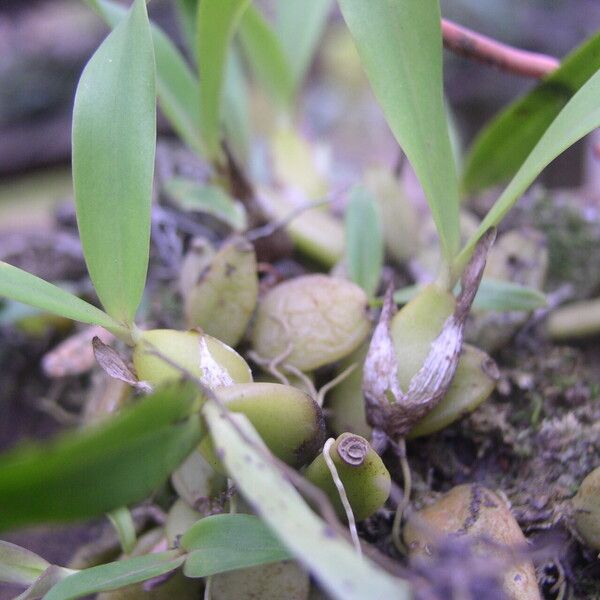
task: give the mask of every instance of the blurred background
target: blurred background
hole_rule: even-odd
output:
[[[82,68],[107,31],[98,17],[80,0],[1,0],[0,5],[0,177],[5,185],[8,178],[40,168],[68,164],[70,151],[70,116],[75,87]],[[516,46],[561,57],[593,32],[600,22],[600,4],[593,0],[442,0],[444,15],[464,25]],[[467,142],[482,124],[503,105],[532,85],[531,81],[520,77],[499,73],[493,69],[446,53],[446,77],[448,98],[454,111],[462,139]],[[334,10],[322,50],[308,80],[304,108],[312,114],[311,126],[321,129],[316,133],[328,135],[334,123],[348,113],[346,103],[332,92],[343,77],[347,85],[357,85],[351,80],[358,75],[348,64],[351,44],[343,32],[338,14]],[[183,47],[182,38],[173,9],[173,0],[153,0],[150,5],[152,17]],[[365,120],[366,114],[355,110],[351,116],[354,121]],[[372,133],[369,138],[381,139],[378,129],[368,128]],[[572,182],[573,173],[566,172],[559,178],[566,177]]]

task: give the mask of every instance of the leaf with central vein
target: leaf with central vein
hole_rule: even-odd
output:
[[[182,564],[185,558],[176,550],[150,554],[101,565],[80,571],[64,579],[57,584],[44,596],[44,600],[70,600],[100,592],[113,590],[154,578],[174,570]]]
[[[230,43],[236,27],[250,0],[202,0],[197,15],[197,59],[199,70],[202,118],[203,137],[209,158],[216,161],[221,155],[221,124],[224,75]]]
[[[11,543],[0,540],[0,582],[11,583],[21,585],[31,585],[50,565],[45,559],[26,549]]]
[[[501,195],[497,200],[455,261],[455,267],[459,270],[468,260],[480,237],[490,228],[496,226],[543,170],[547,166],[561,153],[600,125],[600,71],[597,71],[581,88],[566,105],[549,127]]]
[[[200,102],[200,94],[198,81],[195,75],[172,42],[155,24],[151,28],[156,64],[156,85],[159,102],[163,112],[177,134],[189,147],[200,155],[204,155],[204,148],[201,136],[200,113],[198,109]],[[124,7],[111,0],[88,0],[104,20],[113,28],[121,22],[127,13]]]
[[[132,322],[144,289],[149,256],[150,216],[156,134],[155,65],[151,33],[144,0],[136,0],[127,17],[107,37],[85,67],[77,89],[73,117],[73,175],[78,225],[89,272],[99,297],[109,315],[126,323]]]
[[[344,18],[354,39],[366,73],[391,129],[414,169],[427,198],[441,241],[444,256],[449,261],[459,251],[458,186],[444,106],[442,72],[442,43],[439,2],[434,0],[337,0]]]
[[[538,290],[508,281],[493,279],[484,277],[481,282],[471,308],[483,311],[496,311],[500,312],[519,311],[531,311],[548,305],[543,293]],[[398,304],[405,304],[416,298],[424,286],[413,285],[394,291],[394,301]],[[459,288],[455,290],[456,294]]]
[[[119,336],[128,336],[128,330],[101,310],[72,294],[27,272],[6,263],[0,261],[0,296],[6,297],[64,317],[85,323],[99,325]]]
[[[597,34],[575,50],[564,59],[559,68],[547,77],[530,92],[507,107],[479,134],[473,143],[467,158],[462,185],[466,193],[472,193],[503,182],[513,176],[555,117],[577,91],[600,67],[600,34]]]
[[[205,577],[224,572],[291,559],[291,555],[262,521],[255,516],[242,514],[221,514],[206,517],[196,522],[181,538],[181,547],[190,552],[184,567],[184,574],[189,577]]]
[[[53,441],[22,446],[0,456],[0,530],[43,522],[55,522],[94,517],[124,505],[142,500],[168,477],[169,473],[187,456],[198,442],[201,434],[197,414],[190,417],[196,393],[190,386],[174,386],[154,394],[102,424],[64,435]]]
[[[289,109],[294,94],[294,81],[291,69],[279,39],[259,11],[251,4],[244,12],[240,22],[239,35],[248,61],[255,74],[278,104],[281,109]]]

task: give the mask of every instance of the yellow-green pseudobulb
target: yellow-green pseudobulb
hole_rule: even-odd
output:
[[[390,475],[380,457],[365,439],[355,434],[343,433],[333,444],[330,449],[330,455],[342,482],[356,520],[360,521],[366,519],[382,507],[389,496],[391,485]],[[330,470],[326,463],[324,456],[320,454],[307,468],[304,474],[307,479],[320,488],[328,495],[339,515],[345,517],[345,512]]]
[[[310,588],[310,582],[308,574],[297,563],[290,561],[285,561],[276,563],[238,570],[213,576],[211,584],[211,600],[307,600]]]
[[[434,285],[429,285],[422,290],[417,297],[405,305],[393,318],[391,324],[391,335],[393,340],[398,362],[398,377],[401,389],[406,393],[412,378],[422,366],[430,350],[431,344],[440,333],[447,318],[453,313],[455,306],[455,298],[451,293]]]
[[[401,309],[392,320],[391,331],[398,362],[398,377],[402,390],[406,392],[412,378],[421,367],[430,349],[432,341],[439,335],[445,321],[454,309],[454,299],[451,294],[432,285],[424,289],[416,298]],[[407,437],[412,438],[428,435],[442,429],[478,407],[493,391],[499,372],[493,360],[484,351],[464,343],[456,372],[446,395],[427,415],[417,422]],[[362,370],[368,346],[362,346],[342,363],[340,371],[353,363],[357,364],[355,371],[329,393],[328,407],[330,414],[330,425],[337,434],[348,431],[370,438],[371,430],[366,419],[362,389]]]
[[[571,501],[573,513],[573,518],[576,529],[585,542],[593,549],[600,551],[600,466],[586,476],[581,485],[577,493]]]
[[[242,239],[235,239],[223,246],[213,258],[209,266],[200,275],[195,284],[188,289],[184,296],[187,323],[189,327],[199,327],[208,334],[216,337],[230,346],[236,346],[243,337],[256,306],[258,295],[258,279],[255,253],[252,244]]]
[[[215,390],[219,398],[231,411],[242,413],[247,417],[272,453],[285,462],[294,466],[302,466],[312,459],[322,445],[324,436],[324,422],[321,408],[305,393],[290,386],[271,383],[251,383],[249,384],[236,384]],[[200,445],[200,450],[214,469],[222,471],[222,467],[214,454],[214,450],[210,436],[205,436]]]
[[[303,371],[310,371],[344,358],[359,346],[369,333],[370,323],[367,312],[367,296],[361,288],[351,282],[319,274],[298,277],[280,284],[269,291],[259,304],[252,338],[254,350],[263,358],[270,359],[281,357],[282,361]]]
[[[493,492],[477,484],[456,486],[433,504],[412,515],[404,529],[403,536],[411,556],[430,556],[436,545],[443,536],[468,536],[476,545],[477,551],[486,556],[508,559],[513,558],[515,563],[508,567],[503,579],[503,586],[508,597],[512,600],[540,600],[540,594],[532,562],[521,557],[527,542],[520,528],[503,499]],[[489,541],[494,542],[496,546],[489,545]]]
[[[153,351],[160,353],[198,378],[202,378],[201,341],[206,342],[206,347],[213,360],[225,370],[235,383],[247,383],[252,381],[251,371],[244,359],[231,348],[215,338],[197,331],[181,331],[162,329],[141,332],[135,346],[133,354],[133,362],[139,379],[148,382],[154,386],[159,386],[179,379],[183,376],[179,370],[154,354]]]

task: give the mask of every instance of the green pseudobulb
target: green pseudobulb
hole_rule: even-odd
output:
[[[249,384],[236,384],[215,390],[219,398],[231,411],[242,413],[247,417],[272,453],[280,459],[293,466],[300,466],[312,459],[323,443],[324,433],[324,422],[321,408],[305,393],[290,386],[271,383],[251,383]],[[210,464],[218,471],[222,472],[223,468],[216,456],[210,436],[206,436],[200,443],[200,450]]]
[[[346,493],[356,520],[361,521],[370,516],[382,507],[389,496],[391,485],[390,475],[380,457],[365,439],[354,434],[344,433],[333,443],[330,449],[330,454]],[[323,454],[319,454],[315,459],[306,469],[304,474],[307,479],[326,493],[340,516],[345,517],[345,512],[332,476]]]
[[[231,348],[217,339],[206,334],[194,331],[181,331],[162,329],[141,332],[135,346],[133,354],[133,362],[139,379],[147,382],[156,387],[179,379],[183,376],[179,370],[151,352],[155,351],[163,355],[196,377],[203,378],[203,373],[200,346],[202,340],[206,341],[206,346],[213,360],[224,369],[235,383],[247,383],[252,381],[251,371],[244,359]]]
[[[280,284],[269,291],[259,304],[252,339],[254,349],[261,358],[270,359],[281,357],[283,363],[291,365],[302,371],[310,371],[343,358],[361,345],[371,329],[367,311],[367,296],[361,288],[351,282],[323,275],[317,274],[298,277]]]
[[[402,308],[394,317],[391,324],[391,332],[398,360],[398,377],[402,389],[406,391],[412,378],[421,367],[429,351],[431,344],[440,332],[445,321],[454,309],[454,297],[447,292],[432,285],[425,288],[417,297]],[[407,437],[414,438],[433,433],[442,429],[478,407],[493,391],[498,375],[496,364],[484,351],[464,343],[456,372],[448,391],[440,403],[415,425]],[[372,430],[366,419],[362,389],[362,370],[368,347],[364,345],[341,364],[340,371],[355,362],[358,366],[347,378],[329,393],[328,407],[330,412],[330,425],[337,434],[348,431],[370,438]]]

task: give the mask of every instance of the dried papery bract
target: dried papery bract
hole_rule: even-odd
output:
[[[488,251],[495,238],[495,230],[490,230],[481,239],[461,278],[461,291],[457,299],[454,311],[446,320],[438,337],[434,340],[422,366],[412,378],[406,393],[401,389],[398,379],[398,360],[390,330],[394,308],[391,288],[386,294],[380,320],[375,330],[365,362],[363,380],[363,391],[365,399],[367,420],[371,426],[386,433],[388,437],[394,440],[404,437],[418,420],[422,418],[438,404],[448,390],[457,368],[463,341],[464,325],[481,279]]]
[[[455,376],[447,392],[439,403],[413,426],[406,439],[409,439],[432,434],[444,428],[478,408],[492,393],[500,374],[497,366],[493,359],[479,349],[464,342]],[[341,363],[340,370],[353,363],[357,363],[357,367],[347,378],[331,391],[326,404],[329,427],[338,435],[346,431],[358,434],[368,439],[372,437],[372,429],[366,421],[365,406],[362,389],[363,371],[362,367],[367,351],[366,344]],[[416,354],[415,348],[411,348],[408,353]],[[403,375],[399,373],[401,381]]]
[[[97,336],[92,339],[93,354],[96,360],[105,373],[112,378],[123,382],[145,393],[151,392],[151,387],[143,382],[139,382],[137,377],[116,350],[106,344]]]
[[[235,383],[246,383],[252,381],[251,371],[244,359],[230,347],[213,337],[196,331],[179,331],[163,329],[141,332],[135,346],[132,358],[138,378],[155,386],[182,379],[182,372],[167,361],[170,361],[202,380],[207,374],[203,359],[212,360],[225,369]],[[163,355],[158,357],[157,352]]]

